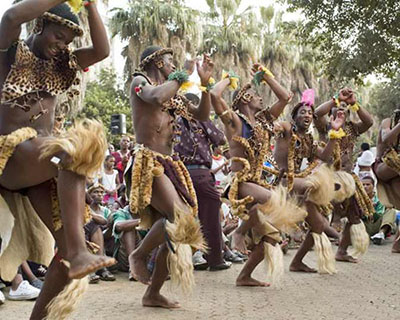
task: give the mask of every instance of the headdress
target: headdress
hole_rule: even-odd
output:
[[[307,89],[302,93],[302,97],[301,102],[296,105],[292,110],[291,115],[292,119],[294,118],[298,111],[300,107],[304,106],[305,105],[312,107],[313,111],[314,109],[315,97],[315,93],[314,89]]]
[[[241,88],[236,95],[232,103],[232,109],[237,109],[237,106],[242,98],[247,102],[250,102],[253,97],[251,94],[247,93],[247,91],[251,88],[251,84],[249,83],[248,83]]]
[[[142,70],[151,62],[160,57],[166,54],[173,54],[173,52],[172,48],[163,48],[161,49],[156,51],[149,55],[143,59],[141,61],[139,65],[139,69]]]
[[[100,190],[105,191],[105,187],[103,185],[99,183],[97,183],[93,184],[90,188],[88,188],[87,192],[90,193],[97,189],[102,189]]]
[[[34,29],[35,34],[36,33],[40,33],[42,31],[43,27],[43,22],[46,20],[66,27],[73,31],[76,35],[77,36],[81,37],[83,34],[83,29],[77,24],[72,21],[50,12],[44,12],[36,21],[36,25]]]

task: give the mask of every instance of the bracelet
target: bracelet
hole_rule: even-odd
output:
[[[234,73],[234,71],[230,71],[228,72],[224,70],[223,69],[221,80],[223,80],[229,78],[230,82],[229,86],[227,87],[232,90],[236,90],[238,87],[239,76]]]
[[[170,74],[169,73],[168,79],[169,81],[173,81],[176,80],[181,86],[184,82],[188,82],[189,76],[187,72],[183,70],[179,70],[175,71]]]
[[[84,6],[87,7],[91,5],[91,4],[96,2],[96,0],[84,0]]]
[[[230,114],[230,109],[226,109],[225,111],[220,114],[217,114],[217,116],[221,118],[222,117],[228,114],[229,112]]]
[[[328,135],[330,140],[339,139],[340,139],[347,135],[346,134],[342,128],[338,129],[340,130],[332,130],[334,129],[329,130]]]
[[[211,77],[210,77],[208,82],[206,86],[202,86],[201,84],[199,85],[198,86],[200,90],[200,91],[205,92],[209,92],[214,88],[215,84],[215,79]]]
[[[360,107],[358,103],[357,102],[352,105],[349,105],[348,108],[349,110],[355,113],[356,112],[360,109]]]

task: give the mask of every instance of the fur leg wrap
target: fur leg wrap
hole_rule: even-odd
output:
[[[277,244],[274,246],[267,242],[264,242],[264,260],[267,266],[267,272],[269,280],[273,286],[278,286],[283,276],[284,272],[283,253],[279,244]]]
[[[71,158],[68,164],[62,166],[62,169],[69,170],[83,176],[92,177],[101,167],[103,163],[105,153],[107,149],[107,141],[102,123],[95,120],[87,120],[76,122],[73,127],[58,137],[52,137],[43,145],[40,157],[41,159],[50,158],[60,153],[64,152],[68,154]]]
[[[297,201],[293,198],[289,198],[286,188],[281,185],[271,191],[271,197],[268,202],[259,206],[259,208],[262,214],[259,215],[261,221],[267,221],[281,231],[289,233],[293,230],[297,229],[297,223],[304,220],[307,216],[307,212],[303,208],[299,207]]]
[[[167,260],[168,269],[171,275],[171,282],[176,285],[182,288],[183,292],[190,292],[194,284],[194,280],[192,258],[192,247],[197,250],[205,251],[206,247],[199,223],[191,212],[192,211],[186,212],[176,207],[175,210],[175,218],[174,223],[165,222],[165,227],[168,237],[172,241],[168,244],[174,246],[174,250],[170,249]]]
[[[312,234],[314,241],[314,245],[318,259],[318,272],[321,274],[334,274],[337,272],[335,264],[335,258],[333,253],[332,246],[328,238],[325,233],[320,234],[312,232]]]
[[[48,314],[46,318],[48,320],[62,320],[67,318],[77,307],[84,294],[87,290],[89,285],[88,277],[77,280],[72,280],[70,284],[65,287],[56,297],[51,300],[47,307]]]
[[[335,190],[334,179],[334,172],[330,167],[324,164],[317,168],[315,172],[306,178],[306,182],[308,186],[307,193],[307,200],[317,205],[323,206],[327,206],[333,198]]]
[[[339,189],[335,191],[333,201],[337,203],[341,203],[355,194],[356,189],[356,185],[354,179],[351,174],[348,173],[344,171],[339,171],[335,172],[335,183],[341,187]]]
[[[361,221],[360,223],[356,224],[352,224],[350,228],[350,233],[353,250],[354,251],[350,254],[353,255],[351,256],[358,257],[366,253],[368,249],[370,241],[369,236],[366,230],[364,223]]]

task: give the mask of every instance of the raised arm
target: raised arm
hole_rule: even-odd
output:
[[[207,90],[202,92],[200,103],[198,108],[193,106],[189,107],[189,111],[193,116],[196,119],[200,121],[206,121],[208,120],[211,108],[211,103],[210,94]],[[210,57],[204,54],[202,66],[198,60],[197,63],[197,71],[200,78],[202,87],[207,87],[213,70],[214,64]]]
[[[361,121],[356,123],[357,129],[358,129],[358,133],[361,134],[367,131],[373,124],[373,119],[370,113],[364,108],[359,105],[358,105],[355,93],[351,93],[349,97],[346,101],[350,106],[356,105],[357,112],[358,116]]]
[[[271,115],[276,119],[281,115],[285,107],[290,101],[292,97],[292,94],[280,85],[275,79],[271,73],[264,72],[263,79],[269,86],[279,100],[271,106],[269,110]],[[252,68],[253,73],[257,71],[261,66],[258,64],[254,64]]]
[[[328,163],[331,159],[333,157],[331,157],[335,147],[337,139],[340,139],[340,136],[345,134],[344,133],[341,128],[345,121],[345,116],[343,111],[338,111],[335,120],[332,115],[330,119],[330,124],[331,130],[334,130],[333,134],[329,135],[329,139],[325,147],[325,148],[318,147],[317,153],[317,157],[321,160]]]
[[[92,44],[92,46],[78,49],[75,52],[79,64],[82,69],[86,68],[104,59],[109,56],[110,50],[110,46],[106,30],[102,21],[95,2],[91,2],[88,6],[84,7],[88,9],[88,19]]]
[[[65,2],[65,0],[25,0],[13,6],[6,11],[3,16],[0,25],[0,47],[3,51],[7,49],[11,46],[14,41],[18,40],[21,32],[21,26],[22,24],[37,18],[50,9],[59,4]]]
[[[177,92],[180,86],[179,82],[175,80],[171,81],[167,81],[161,85],[157,86],[153,86],[149,84],[147,80],[142,76],[138,76],[133,79],[130,90],[131,92],[131,97],[135,95],[136,96],[145,102],[153,105],[157,105],[161,107],[166,102],[170,100]]]
[[[391,145],[397,142],[397,140],[400,134],[400,122],[395,125],[392,129],[390,128],[391,124],[391,120],[389,117],[388,119],[384,119],[381,124],[381,129],[380,127],[381,132],[382,142],[386,145]]]
[[[222,95],[225,89],[229,86],[230,82],[230,78],[225,78],[216,84],[214,88],[211,91],[211,102],[216,114],[219,116],[225,127],[225,130],[228,140],[232,137],[239,128],[241,128],[241,123],[239,118],[229,107],[223,98]]]

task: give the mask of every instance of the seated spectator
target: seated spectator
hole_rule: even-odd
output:
[[[357,160],[358,171],[358,175],[361,179],[365,176],[369,176],[373,178],[375,183],[376,182],[372,169],[372,164],[374,163],[375,159],[375,158],[372,152],[368,150],[367,150],[362,153],[362,154]]]
[[[131,141],[129,137],[127,136],[122,136],[120,142],[120,150],[117,151],[112,153],[115,159],[115,167],[118,171],[119,175],[119,181],[124,184],[124,175],[125,169],[129,160],[131,156]]]
[[[105,189],[102,185],[98,184],[89,188],[87,192],[92,201],[91,202],[90,206],[92,218],[84,227],[85,234],[86,240],[93,243],[97,245],[98,249],[97,254],[104,255],[104,240],[103,233],[101,227],[102,226],[106,227],[109,223],[109,219],[111,219],[111,210],[101,205]],[[113,281],[116,279],[107,268],[102,268],[95,273],[104,281]],[[92,283],[96,281],[96,277],[92,276],[90,280]]]
[[[123,208],[128,205],[128,200],[126,194],[126,186],[123,184],[122,184],[118,191],[118,198],[116,201],[113,205],[113,211]]]
[[[104,164],[104,170],[101,178],[99,182],[104,186],[105,190],[103,201],[108,207],[112,207],[114,203],[118,198],[118,190],[120,187],[120,181],[118,171],[114,169],[115,161],[114,157],[112,155],[108,155],[105,159]]]
[[[32,300],[36,299],[39,295],[40,293],[40,289],[33,287],[35,286],[30,285],[28,281],[27,280],[23,280],[23,278],[20,271],[18,271],[18,273],[15,277],[11,282],[11,287],[7,297],[8,300],[20,301],[25,300]],[[4,301],[4,297],[0,290],[0,301]]]
[[[116,249],[114,253],[114,257],[116,258],[119,271],[129,272],[129,280],[136,280],[131,275],[129,268],[129,255],[134,251],[138,244],[141,236],[136,229],[140,222],[140,219],[134,219],[132,216],[128,205],[114,212],[113,217],[113,235],[115,239],[116,245]]]
[[[391,233],[396,230],[395,224],[396,218],[396,211],[392,208],[385,208],[379,201],[378,197],[374,191],[374,187],[375,181],[371,176],[364,176],[361,180],[366,191],[368,195],[372,200],[374,205],[375,211],[373,217],[371,217],[369,221],[364,221],[366,229],[372,240],[374,244],[381,245],[385,238],[385,237],[390,236]]]

